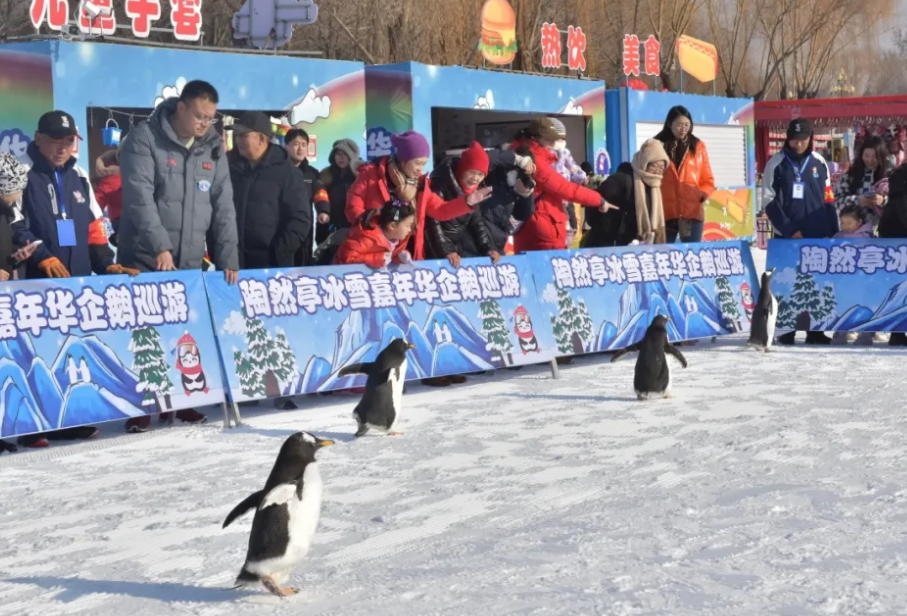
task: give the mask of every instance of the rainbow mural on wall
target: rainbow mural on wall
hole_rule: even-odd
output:
[[[22,45],[19,50],[0,47],[0,111],[0,152],[12,154],[17,157],[23,157],[37,127],[38,120],[42,114],[54,108],[53,81],[51,57],[44,52],[46,45]]]

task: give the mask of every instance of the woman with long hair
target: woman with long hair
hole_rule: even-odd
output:
[[[662,195],[667,228],[667,243],[673,243],[679,235],[681,242],[702,242],[704,222],[704,204],[715,190],[715,182],[705,144],[693,135],[694,125],[690,112],[684,106],[675,106],[669,111],[663,129],[654,139],[661,141],[670,160],[662,182]]]
[[[878,136],[870,136],[861,143],[856,156],[849,169],[841,178],[835,190],[835,205],[838,212],[849,206],[857,205],[866,209],[871,221],[877,223],[883,207],[887,198],[875,191],[874,186],[887,177],[889,173],[888,151],[883,139]]]

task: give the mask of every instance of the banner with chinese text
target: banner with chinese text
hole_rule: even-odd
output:
[[[570,252],[536,252],[528,255],[539,292],[541,306],[552,327],[559,355],[575,355],[615,350],[627,347],[642,339],[653,318],[659,314],[669,316],[669,336],[672,341],[697,339],[748,331],[759,287],[748,244],[743,241],[693,244],[659,245],[589,249]]]
[[[425,261],[378,271],[362,266],[333,266],[276,270],[243,271],[236,286],[227,285],[220,273],[205,274],[210,304],[232,399],[236,402],[335,390],[364,385],[366,376],[339,378],[337,373],[348,364],[370,362],[393,338],[403,338],[415,346],[409,353],[407,380],[491,370],[500,367],[546,362],[554,357],[554,342],[549,320],[541,314],[527,258],[505,258],[495,266],[487,259],[468,259],[455,269],[445,261]]]
[[[777,331],[804,331],[907,332],[907,240],[887,239],[829,240],[771,240],[768,245],[767,268],[777,268],[772,278],[772,290],[779,304]]]
[[[201,272],[172,272],[137,276],[94,276],[85,278],[11,282],[0,285],[0,438],[123,419],[141,415],[220,403],[224,398],[221,370]]]

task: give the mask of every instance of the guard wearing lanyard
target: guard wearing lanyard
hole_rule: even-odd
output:
[[[56,183],[56,202],[59,208],[59,212],[60,218],[56,220],[56,225],[58,240],[59,247],[72,247],[77,245],[75,226],[73,220],[67,217],[66,200],[66,193],[64,187],[64,176],[65,171],[61,169],[55,169],[54,172]]]
[[[799,168],[785,151],[785,157],[794,169],[796,176],[796,180],[793,184],[792,191],[792,198],[795,199],[800,200],[804,199],[805,193],[805,184],[803,181],[803,173],[810,162],[811,156],[805,153],[802,163]]]

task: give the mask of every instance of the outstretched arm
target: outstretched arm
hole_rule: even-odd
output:
[[[611,358],[610,363],[616,362],[619,358],[628,353],[633,352],[639,351],[640,347],[640,343],[638,343],[621,350],[617,351],[613,357]]]
[[[671,343],[665,342],[665,352],[669,353],[679,361],[683,367],[683,368],[687,368],[688,366],[686,359],[678,349],[670,344]]]

